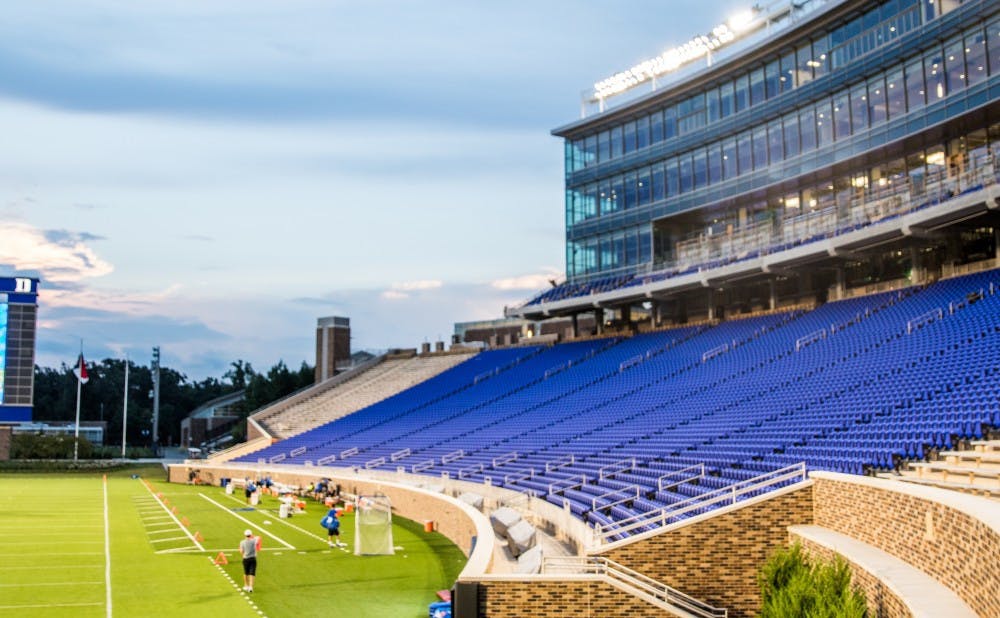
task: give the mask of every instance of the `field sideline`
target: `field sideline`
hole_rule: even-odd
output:
[[[465,563],[465,557],[451,541],[408,520],[394,518],[395,556],[353,556],[354,516],[343,517],[342,537],[351,551],[329,548],[319,520],[327,509],[309,500],[306,513],[282,520],[277,515],[277,499],[266,495],[257,508],[248,507],[241,495],[227,495],[220,487],[167,484],[161,466],[108,473],[106,482],[100,473],[44,474],[5,474],[0,477],[0,616],[68,617],[155,616],[285,616],[426,617],[428,604],[437,600],[435,591],[450,587]],[[242,593],[242,568],[236,548],[246,527],[263,539],[254,593]],[[229,564],[213,563],[222,551]]]

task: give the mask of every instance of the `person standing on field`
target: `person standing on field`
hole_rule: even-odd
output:
[[[244,538],[240,543],[239,548],[243,562],[244,578],[243,592],[253,592],[253,588],[256,571],[257,561],[257,543],[250,529],[246,529],[244,533]]]

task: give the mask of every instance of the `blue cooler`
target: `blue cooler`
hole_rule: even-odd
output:
[[[429,604],[428,613],[429,618],[451,618],[452,614],[451,602],[443,601],[445,602],[437,602]]]

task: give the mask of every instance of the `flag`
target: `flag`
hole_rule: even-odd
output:
[[[73,372],[76,376],[81,384],[85,384],[89,381],[89,377],[87,371],[84,358],[82,352],[79,356],[77,366],[73,370]]]

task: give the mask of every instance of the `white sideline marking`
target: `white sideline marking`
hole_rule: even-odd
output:
[[[74,603],[52,604],[40,604],[18,605],[0,605],[0,609],[14,609],[37,608],[62,607],[75,607],[98,606],[102,604],[101,602],[97,602],[93,603]]]
[[[159,543],[185,539],[188,538],[185,536],[181,536],[177,537],[173,537],[161,539],[153,539],[148,542],[152,543]]]
[[[4,541],[3,545],[6,547],[8,546],[27,545],[35,546],[48,545],[57,545],[62,546],[74,544],[80,544],[97,545],[102,542],[99,540],[81,540],[77,541],[46,541],[38,542],[34,541],[16,542],[10,542]]]
[[[61,586],[84,585],[95,585],[103,583],[102,581],[77,581],[73,582],[58,582],[36,583],[24,583],[4,584],[0,584],[0,587],[20,587],[43,586]]]
[[[198,495],[240,520],[246,523],[253,528],[255,528],[263,534],[274,539],[289,549],[295,549],[295,547],[273,534],[265,530],[258,525],[243,517],[235,513],[225,506],[202,493],[199,493]]]
[[[105,576],[106,598],[107,617],[112,618],[112,600],[111,577],[111,564],[110,541],[108,498],[108,491],[107,476],[103,476],[103,499],[104,521]]]
[[[59,568],[52,565],[40,565],[18,566],[12,566],[4,565],[3,570],[8,570],[42,569],[52,569]],[[91,568],[100,568],[104,566],[101,564],[93,564],[91,565],[73,565],[72,569]]]
[[[32,552],[30,556],[68,556],[91,555],[102,555],[102,552],[62,552],[42,553]],[[0,554],[0,558],[9,557],[13,557],[17,559],[24,559],[25,557],[23,553],[14,553],[12,554]]]
[[[279,517],[277,521],[293,528],[308,536],[315,538],[320,541],[325,545],[328,545],[328,540],[325,538],[314,533],[282,519]],[[241,500],[231,495],[227,494],[228,497],[237,502],[242,504]],[[346,552],[346,548],[339,548]]]
[[[164,505],[161,500],[160,504],[169,517],[175,521],[179,529],[181,529],[192,542],[197,547],[201,550],[204,550],[203,546],[195,538],[181,523],[174,514],[170,512],[165,504]],[[149,485],[145,485],[145,486],[152,496],[152,490]],[[159,501],[159,497],[155,499]]]

